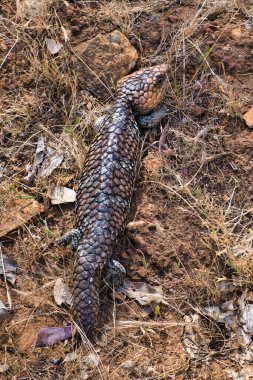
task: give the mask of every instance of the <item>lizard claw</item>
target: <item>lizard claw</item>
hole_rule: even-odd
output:
[[[113,283],[115,287],[115,288],[119,288],[123,286],[124,286],[124,280],[126,273],[126,271],[122,264],[121,264],[116,260],[112,259],[108,262],[107,266],[108,272],[111,274]]]
[[[80,231],[77,229],[72,229],[56,240],[56,242],[60,245],[66,245],[70,244],[74,250],[76,250],[78,246],[80,237]]]
[[[148,114],[147,115],[143,115],[137,116],[137,122],[140,128],[151,128],[155,127],[160,123],[163,118],[167,117],[169,113],[169,109],[164,105],[158,107]]]

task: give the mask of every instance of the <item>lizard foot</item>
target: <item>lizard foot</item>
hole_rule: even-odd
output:
[[[137,116],[137,122],[140,128],[152,128],[157,126],[161,121],[164,118],[169,115],[169,109],[165,106],[163,105],[156,108],[152,111],[146,115],[143,115]]]
[[[126,273],[126,271],[122,264],[121,264],[117,261],[113,259],[112,259],[108,262],[107,266],[108,272],[111,274],[113,283],[115,287],[115,288],[119,288],[123,286],[124,286],[124,280]]]
[[[56,240],[59,245],[66,245],[70,244],[74,250],[76,250],[78,246],[80,237],[80,233],[78,229],[72,229]]]

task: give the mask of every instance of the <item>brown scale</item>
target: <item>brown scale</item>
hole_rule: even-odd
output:
[[[168,72],[168,65],[161,65],[142,70],[128,76],[119,82],[116,101],[105,117],[103,125],[97,134],[86,156],[84,166],[77,193],[76,211],[77,217],[76,229],[80,231],[80,240],[75,256],[74,283],[74,301],[73,306],[75,319],[84,332],[91,335],[97,322],[99,307],[99,298],[98,294],[101,272],[111,256],[125,225],[130,207],[130,203],[136,174],[140,145],[140,137],[138,127],[135,118],[135,114],[146,114],[158,105],[164,95],[166,79]]]

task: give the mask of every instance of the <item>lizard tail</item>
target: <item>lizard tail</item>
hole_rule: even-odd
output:
[[[99,304],[99,282],[101,270],[101,266],[99,263],[91,261],[93,255],[88,255],[85,251],[78,249],[76,253],[75,268],[74,267],[73,300],[73,312],[75,320],[79,326],[88,337],[92,336],[98,320]]]

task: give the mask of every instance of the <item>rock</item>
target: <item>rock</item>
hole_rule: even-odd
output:
[[[44,206],[33,199],[12,199],[6,203],[5,208],[6,212],[3,214],[0,225],[0,237],[6,236],[6,234],[23,225],[36,215],[44,211]]]
[[[143,162],[143,166],[146,172],[153,173],[157,173],[161,170],[163,165],[161,155],[157,152],[149,152],[147,156],[144,158]]]
[[[144,267],[142,267],[137,270],[137,274],[142,278],[145,278],[147,275],[147,269]]]
[[[49,52],[53,55],[57,54],[62,48],[63,47],[63,43],[62,45],[61,43],[56,41],[56,40],[48,38],[45,38],[46,45]]]
[[[243,118],[245,121],[248,127],[253,128],[253,105],[243,116]]]
[[[74,49],[75,55],[74,62],[77,74],[78,74],[78,82],[95,96],[105,101],[112,93],[117,81],[128,74],[135,65],[138,57],[137,51],[135,49],[126,37],[127,36],[116,30],[108,34],[104,35],[99,34],[94,38],[78,45]]]
[[[51,200],[51,203],[55,205],[55,204],[59,204],[66,203],[75,202],[76,198],[76,192],[73,190],[69,188],[62,186],[55,186],[57,187],[53,188],[50,196]]]
[[[239,27],[232,29],[232,30],[231,32],[233,37],[240,38],[242,34],[241,27]]]
[[[252,24],[250,20],[248,20],[244,22],[244,26],[246,30],[248,30],[252,29]]]

